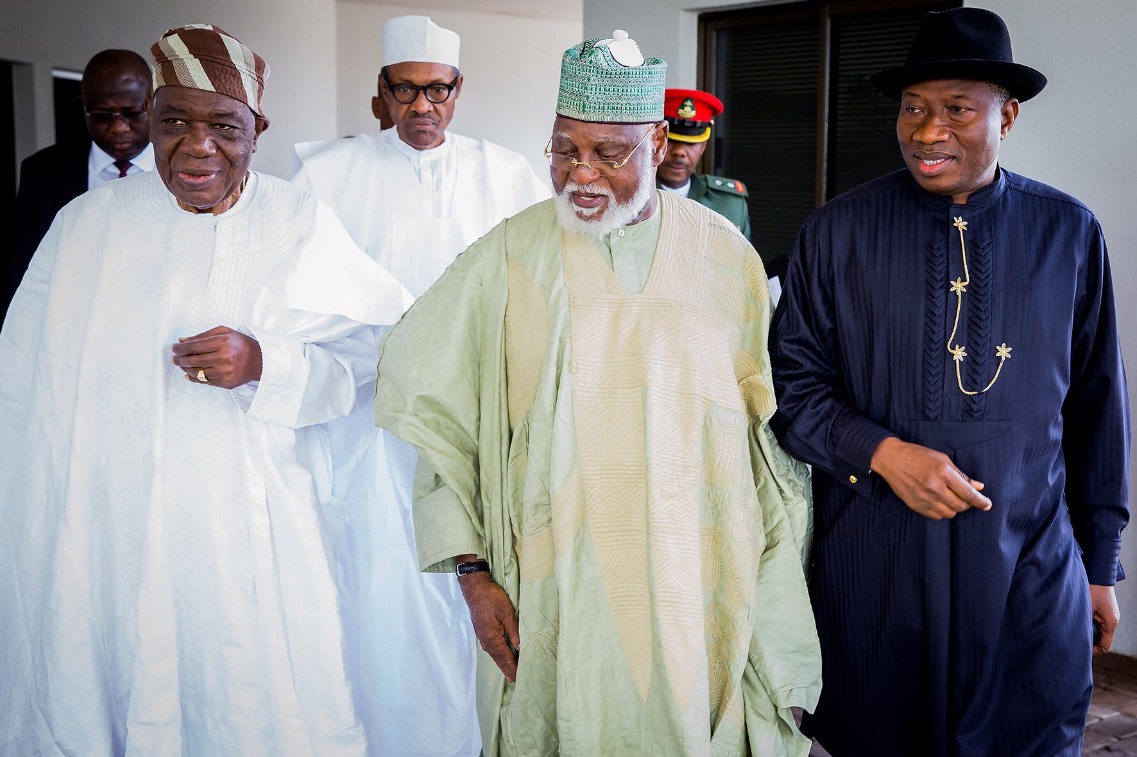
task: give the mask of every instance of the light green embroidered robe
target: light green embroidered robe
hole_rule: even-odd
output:
[[[743,237],[722,218],[693,202],[662,194],[657,248],[642,293],[627,294],[611,266],[588,240],[560,232],[550,200],[501,223],[456,260],[389,335],[378,371],[377,421],[421,451],[414,515],[418,553],[423,570],[451,570],[455,554],[482,554],[518,610],[521,643],[516,684],[508,684],[487,654],[479,653],[479,712],[486,755],[806,755],[810,746],[793,724],[789,707],[814,708],[820,689],[820,654],[801,564],[810,531],[807,471],[781,451],[766,424],[775,407],[766,349],[770,305],[761,261]]]

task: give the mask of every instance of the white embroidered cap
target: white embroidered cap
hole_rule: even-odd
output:
[[[428,16],[408,15],[390,19],[384,24],[382,37],[383,53],[383,67],[405,62],[437,63],[459,68],[459,54],[460,38],[456,32],[437,26]]]

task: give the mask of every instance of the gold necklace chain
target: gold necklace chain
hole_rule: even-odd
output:
[[[998,379],[1005,361],[1010,358],[1012,348],[1003,343],[996,348],[996,355],[1000,360],[993,377],[986,387],[980,390],[968,390],[963,387],[961,375],[961,366],[967,355],[965,347],[960,345],[951,346],[958,330],[962,306],[963,295],[970,281],[964,237],[964,232],[967,227],[967,222],[961,217],[955,217],[953,225],[959,230],[961,249],[964,271],[964,276],[951,282],[950,291],[957,296],[955,318],[952,331],[947,341],[947,348],[955,364],[955,372],[959,389],[965,395],[970,396],[985,393],[992,388]]]

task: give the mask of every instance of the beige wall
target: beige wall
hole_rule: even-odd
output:
[[[19,159],[53,142],[50,75],[52,67],[80,70],[96,51],[113,47],[132,49],[149,58],[149,48],[167,28],[188,23],[214,23],[237,37],[265,57],[272,69],[263,105],[272,125],[260,140],[253,166],[259,170],[287,176],[291,168],[292,143],[329,135],[335,132],[335,4],[333,0],[198,0],[194,4],[129,0],[6,0],[0,4],[0,58],[30,65],[19,73],[27,80],[21,86],[27,91],[19,114]]]
[[[460,66],[464,76],[463,91],[450,129],[465,136],[483,138],[524,154],[542,178],[548,176],[548,167],[541,153],[549,136],[555,106],[561,53],[581,40],[580,20],[536,19],[502,15],[355,2],[340,2],[338,22],[337,89],[339,102],[337,128],[339,137],[378,128],[370,110],[370,99],[376,90],[376,79],[381,63],[381,28],[386,19],[405,14],[428,14],[437,24],[456,32],[461,36]]]
[[[1118,302],[1122,346],[1130,366],[1137,360],[1137,301],[1126,296],[1137,287],[1137,151],[1129,148],[1131,126],[1137,122],[1137,100],[1132,96],[1137,59],[1131,33],[1137,26],[1137,3],[1132,0],[972,0],[964,4],[996,10],[1008,23],[1016,59],[1043,71],[1051,82],[1043,93],[1022,107],[1020,118],[1001,150],[1001,162],[1009,169],[1053,185],[1083,200],[1099,217],[1108,241]],[[658,55],[669,62],[669,86],[694,86],[696,79],[697,16],[700,9],[756,4],[718,0],[584,0],[584,30],[587,37],[608,36],[613,28],[625,28],[648,55]],[[1134,578],[1121,583],[1117,589],[1124,622],[1115,643],[1117,651],[1137,656],[1137,529],[1135,525],[1125,535],[1122,561]],[[1137,387],[1137,371],[1130,369],[1132,406]]]

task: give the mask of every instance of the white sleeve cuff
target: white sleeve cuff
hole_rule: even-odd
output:
[[[302,345],[299,340],[272,334],[258,333],[253,335],[259,343],[262,357],[262,373],[259,381],[250,382],[234,391],[234,398],[239,404],[250,395],[239,391],[245,389],[252,392],[252,398],[246,411],[249,416],[267,422],[294,427],[297,420],[310,367],[304,358]]]

